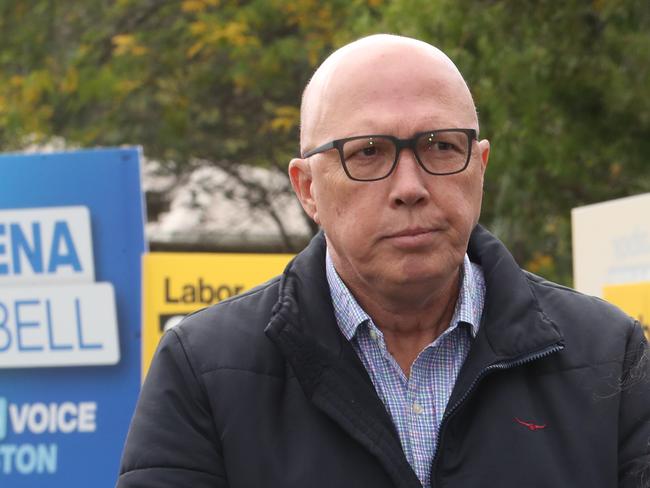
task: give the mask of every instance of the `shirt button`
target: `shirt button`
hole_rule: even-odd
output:
[[[419,403],[415,402],[412,405],[412,409],[415,414],[421,414],[424,410],[424,409]]]
[[[371,329],[369,333],[370,337],[373,341],[377,341],[379,337],[377,333],[374,329]]]

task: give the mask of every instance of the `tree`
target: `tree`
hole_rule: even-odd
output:
[[[392,5],[393,12],[384,12],[387,29],[420,37],[440,46],[456,60],[473,89],[482,124],[482,131],[492,142],[492,154],[485,187],[485,204],[482,220],[507,243],[517,259],[527,267],[567,284],[571,281],[570,208],[577,206],[634,194],[650,190],[650,166],[647,159],[650,149],[650,69],[647,58],[650,47],[650,10],[646,1],[596,1],[574,0],[562,2],[469,1],[432,2],[407,0]],[[420,13],[416,15],[397,15],[406,11]]]
[[[30,1],[6,1],[0,9],[0,85],[0,148],[17,150],[28,141],[46,140],[54,134],[81,146],[143,144],[147,157],[160,161],[167,170],[181,173],[203,164],[219,165],[250,190],[250,204],[267,208],[283,230],[273,205],[273,193],[240,170],[240,163],[276,169],[284,174],[289,160],[298,153],[297,135],[300,93],[315,66],[337,43],[337,33],[347,20],[357,18],[356,11],[371,9],[373,2],[357,1],[256,1],[247,2],[208,0],[163,1]]]
[[[257,183],[244,180],[239,164],[262,166],[284,172],[288,161],[298,152],[298,108],[301,91],[317,63],[336,47],[365,34],[385,31],[414,36],[438,45],[456,61],[473,90],[481,118],[481,133],[492,141],[493,150],[487,176],[482,221],[507,243],[523,266],[565,283],[570,283],[570,207],[650,190],[650,173],[646,159],[650,151],[650,78],[647,54],[650,50],[650,10],[643,0],[581,0],[524,2],[509,0],[337,0],[333,1],[229,0],[89,0],[85,2],[5,0],[0,8],[0,149],[19,149],[28,140],[58,136],[80,145],[142,144],[148,157],[159,160],[169,171],[181,173],[201,164],[217,164],[251,187],[251,201],[273,211],[273,196]]]

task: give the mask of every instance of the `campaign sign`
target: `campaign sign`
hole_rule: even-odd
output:
[[[650,193],[647,193],[574,208],[571,213],[574,285],[577,290],[586,294],[603,297],[604,286],[650,281],[650,214]]]
[[[120,455],[140,385],[140,259],[145,250],[143,209],[138,148],[91,150],[42,155],[0,155],[0,330],[0,487],[113,487],[116,481]]]
[[[294,256],[287,254],[192,253],[150,253],[143,256],[143,301],[142,378],[146,375],[156,348],[164,332],[181,322],[187,314],[242,293],[282,273],[287,264]]]
[[[643,328],[647,338],[650,340],[650,282],[640,282],[638,283],[632,283],[616,285],[608,285],[604,287],[604,299],[619,307],[625,312],[637,320]]]
[[[13,286],[22,283],[32,284],[90,282],[94,281],[94,269],[89,209],[82,206],[63,207],[22,209],[10,210],[0,209],[0,286],[7,285]]]

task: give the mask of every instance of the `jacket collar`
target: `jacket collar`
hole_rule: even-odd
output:
[[[525,274],[519,267],[510,253],[500,241],[481,226],[477,225],[470,238],[468,249],[470,260],[482,266],[486,284],[486,296],[481,327],[495,360],[514,358],[534,351],[562,340],[559,330],[541,307]],[[308,245],[286,268],[281,281],[279,298],[267,330],[280,330],[286,327],[294,327],[308,336],[334,356],[340,356],[342,345],[346,342],[336,325],[325,269],[325,240],[323,232],[319,232]]]
[[[468,393],[490,366],[522,363],[554,347],[563,347],[563,338],[558,328],[543,311],[525,274],[519,267],[510,253],[500,241],[481,226],[477,225],[470,238],[468,249],[469,259],[482,266],[486,285],[486,294],[481,327],[457,379],[450,398],[445,415],[466,398]]]
[[[486,284],[486,296],[482,322],[485,326],[485,335],[496,360],[513,359],[561,341],[562,337],[557,327],[545,313],[535,295],[529,280],[504,245],[479,224],[472,233],[468,248],[470,259],[482,266]]]

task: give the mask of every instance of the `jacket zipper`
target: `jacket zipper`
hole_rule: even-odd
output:
[[[448,419],[453,415],[460,406],[469,396],[473,391],[478,383],[489,373],[496,370],[505,370],[523,365],[524,364],[538,360],[560,351],[565,348],[562,343],[558,343],[531,354],[508,361],[504,361],[492,364],[483,369],[475,378],[464,394],[451,408],[446,410],[440,425],[438,440],[439,440],[432,463],[432,473],[430,485],[434,488],[437,483],[435,477],[441,442]]]

